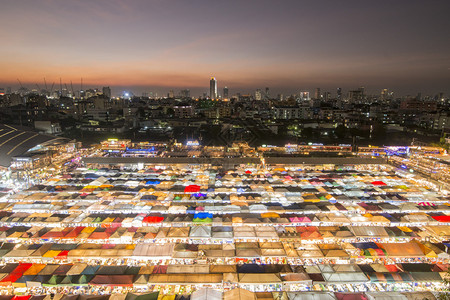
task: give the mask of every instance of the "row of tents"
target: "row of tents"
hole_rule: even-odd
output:
[[[37,295],[33,296],[29,295],[16,296],[12,295],[0,295],[0,300],[422,300],[426,299],[431,300],[437,299],[434,294],[430,292],[411,292],[407,293],[395,292],[368,292],[364,293],[320,292],[252,292],[241,288],[237,288],[224,292],[209,288],[204,288],[194,291],[191,295],[185,294],[165,294],[160,292],[140,293],[122,293],[99,295],[91,294],[63,294],[59,293],[55,294]]]
[[[414,241],[399,243],[381,242],[325,243],[293,242],[289,241],[277,242],[242,242],[215,244],[195,244],[175,242],[159,244],[152,243],[140,244],[118,244],[84,243],[80,244],[72,243],[49,243],[41,244],[37,243],[17,245],[13,243],[3,243],[0,247],[0,256],[4,259],[40,259],[44,261],[60,260],[101,259],[115,258],[120,259],[148,260],[163,259],[191,259],[202,258],[239,260],[240,259],[254,259],[269,258],[284,259],[291,258],[320,259],[324,258],[333,259],[368,258],[395,258],[399,259],[420,258],[438,259],[442,261],[449,259],[450,242],[436,243]],[[315,232],[309,232],[310,236]]]
[[[126,242],[144,243],[149,242],[167,243],[176,240],[201,240],[206,243],[220,243],[225,240],[229,243],[243,241],[292,241],[311,240],[317,243],[324,241],[354,241],[361,238],[368,239],[381,239],[398,238],[402,241],[407,241],[415,239],[421,240],[433,237],[439,240],[447,240],[450,235],[450,226],[442,225],[417,227],[409,226],[336,226],[332,225],[326,226],[287,226],[267,226],[268,223],[257,223],[262,226],[255,226],[248,222],[233,223],[235,226],[225,225],[214,225],[208,224],[208,219],[201,219],[191,224],[186,221],[180,220],[181,224],[174,226],[157,226],[151,225],[139,227],[97,226],[69,226],[65,227],[21,226],[0,226],[0,239],[4,241],[25,241],[31,238],[35,243],[59,240],[66,243],[93,242],[115,243]]]
[[[300,201],[298,196],[284,198],[270,197],[262,201],[249,200],[242,196],[237,196],[229,200],[224,200],[219,196],[215,196],[220,200],[202,201],[198,199],[178,201],[158,198],[159,193],[143,195],[139,198],[126,201],[106,198],[102,199],[88,199],[89,195],[84,199],[44,199],[40,198],[19,200],[17,195],[9,198],[10,202],[0,202],[0,210],[8,212],[23,212],[66,211],[70,212],[85,211],[100,211],[104,209],[122,211],[151,211],[163,213],[182,213],[193,214],[203,211],[214,213],[246,213],[253,211],[260,213],[266,213],[271,212],[281,214],[289,212],[302,213],[352,212],[381,213],[396,213],[421,212],[438,214],[444,212],[448,212],[450,208],[447,202],[443,203],[423,202],[414,203],[410,202],[393,203],[389,202],[372,202],[368,201],[358,202],[347,202],[329,201],[324,197],[325,201],[320,200],[307,202]],[[27,197],[35,196],[35,193]]]
[[[215,284],[232,283],[245,285],[276,284],[280,287],[284,284],[301,284],[312,287],[317,284],[349,284],[372,283],[395,283],[429,282],[441,283],[448,275],[448,265],[412,264],[397,264],[384,266],[387,272],[382,272],[383,265],[373,266],[351,264],[347,265],[329,265],[297,266],[293,269],[290,265],[264,265],[254,264],[213,266],[209,265],[164,265],[134,267],[122,265],[110,266],[89,265],[83,264],[64,264],[60,265],[48,264],[18,263],[20,264],[7,264],[0,268],[0,286],[27,287],[39,287],[66,286],[71,287],[88,286],[113,286],[132,287],[156,285],[176,285]]]

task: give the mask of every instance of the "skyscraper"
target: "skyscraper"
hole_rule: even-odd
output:
[[[306,91],[302,91],[304,92],[300,92],[299,97],[301,101],[309,101],[310,99],[310,93]]]
[[[228,87],[226,85],[223,90],[223,97],[224,99],[228,99],[229,95]]]
[[[108,98],[111,98],[111,91],[110,87],[103,87],[102,90],[103,95]]]
[[[388,89],[382,89],[381,94],[381,98],[382,100],[386,100],[388,95]]]
[[[341,88],[337,88],[337,98],[336,96],[337,100],[342,100],[342,89]]]
[[[260,89],[256,89],[255,94],[255,100],[262,100],[262,93]]]
[[[190,90],[188,89],[184,89],[180,91],[180,94],[182,98],[190,98]]]
[[[320,88],[316,88],[315,93],[315,99],[320,99],[321,97],[321,92]]]
[[[217,97],[217,79],[216,81],[215,77],[212,77],[210,81],[210,98],[212,99],[216,99]]]

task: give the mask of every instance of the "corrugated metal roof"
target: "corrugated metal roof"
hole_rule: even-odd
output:
[[[0,124],[0,166],[9,167],[12,159],[12,157],[22,155],[31,149],[41,144],[54,141],[55,142],[62,142],[68,139],[47,135],[36,133],[38,132],[24,130],[17,127],[4,124]]]

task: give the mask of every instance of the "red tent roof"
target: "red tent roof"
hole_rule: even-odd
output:
[[[45,239],[49,238],[60,238],[64,237],[64,233],[60,231],[50,231],[46,233],[40,237]]]
[[[164,217],[160,216],[148,216],[143,219],[143,223],[159,223],[163,221],[164,219]]]
[[[14,296],[11,300],[27,300],[31,298],[33,296],[31,295],[18,295]]]
[[[200,191],[200,186],[196,185],[188,185],[190,186],[186,186],[184,190],[185,194],[186,192],[191,193],[195,193]]]
[[[395,273],[399,271],[396,265],[385,265],[385,268],[391,273]]]
[[[60,252],[55,258],[56,259],[67,259],[68,253],[69,251],[68,250],[64,250]]]
[[[85,227],[80,226],[75,228],[74,229],[67,233],[64,237],[67,238],[76,238],[81,232]]]
[[[107,239],[111,236],[106,232],[94,232],[88,237],[91,239]]]
[[[382,181],[375,181],[371,182],[371,184],[379,186],[387,186],[385,185],[387,184]]]
[[[440,222],[450,222],[450,216],[444,215],[442,216],[432,216],[432,218]]]
[[[339,300],[367,300],[368,298],[362,293],[335,293],[336,298]]]

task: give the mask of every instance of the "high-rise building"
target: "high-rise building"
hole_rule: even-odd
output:
[[[382,100],[386,100],[388,95],[388,89],[383,89],[381,92],[381,98]]]
[[[102,90],[103,95],[107,97],[107,98],[111,98],[111,91],[110,87],[103,87]]]
[[[357,90],[361,91],[361,94],[363,98],[365,95],[365,87],[361,87]]]
[[[278,94],[278,97],[277,97],[279,101],[283,101],[284,99],[284,95],[282,94]]]
[[[268,100],[270,98],[269,87],[266,87],[265,90],[265,96]]]
[[[223,90],[223,97],[224,99],[228,99],[229,95],[229,91],[227,86],[225,86]]]
[[[215,77],[212,77],[210,81],[210,98],[213,99],[217,99],[217,79],[216,81]]]
[[[337,98],[336,96],[337,100],[342,100],[342,89],[341,88],[337,88]]]
[[[310,99],[310,93],[306,91],[302,91],[304,92],[300,92],[299,97],[301,101],[309,101]]]
[[[182,98],[190,98],[190,90],[188,89],[184,89],[183,91],[182,89],[180,93]]]
[[[168,94],[168,98],[174,98],[174,91],[172,90],[170,90]]]
[[[321,92],[320,88],[316,88],[315,93],[315,99],[320,99],[321,97]]]
[[[359,101],[361,101],[363,98],[363,90],[359,89],[357,90],[349,91],[348,93],[348,97],[349,101],[353,103]]]
[[[255,100],[262,100],[262,94],[261,89],[257,89],[255,92]]]

